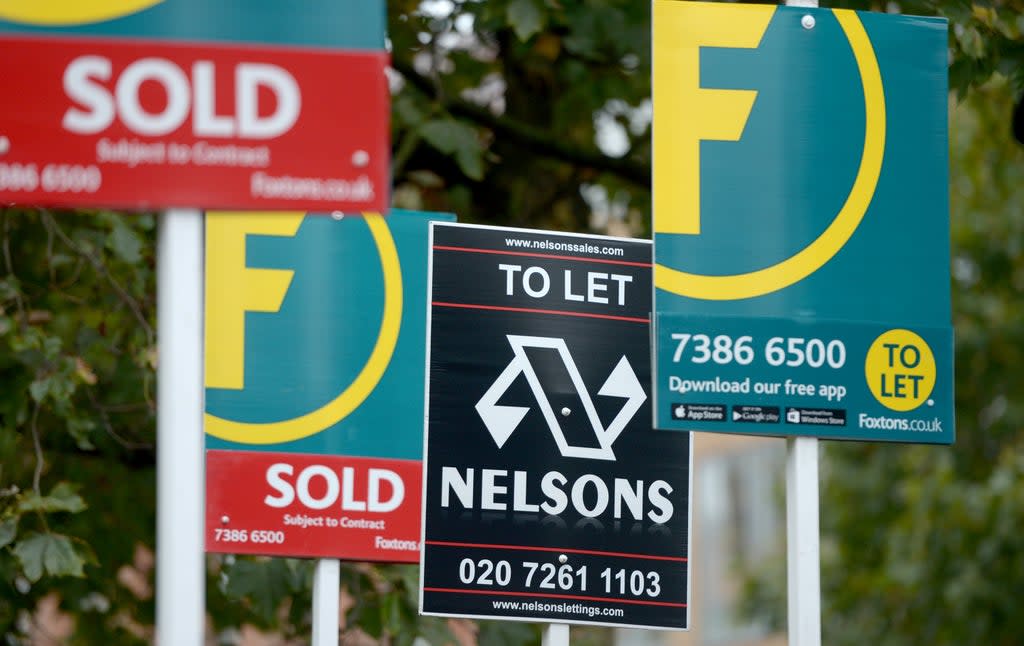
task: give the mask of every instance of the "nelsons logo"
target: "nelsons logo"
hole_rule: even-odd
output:
[[[647,395],[626,357],[621,358],[599,389],[596,395],[623,398],[625,402],[607,427],[602,425],[589,392],[563,338],[507,335],[514,357],[475,406],[476,410],[496,445],[501,449],[529,411],[528,407],[498,405],[498,401],[518,377],[525,377],[561,456],[602,461],[606,472],[616,457],[611,447],[646,400]],[[584,518],[611,517],[664,523],[673,517],[672,486],[662,479],[638,480],[592,473],[570,477],[557,470],[539,474],[526,470],[518,470],[441,466],[440,507],[549,514],[557,516],[571,509]],[[582,447],[569,444],[559,422],[564,411],[555,411],[543,390],[540,379],[526,352],[527,348],[540,348],[557,352],[576,390],[597,440],[598,447]]]
[[[499,449],[519,425],[530,408],[498,405],[498,401],[515,380],[522,374],[526,379],[562,456],[569,457],[615,460],[615,456],[611,447],[647,397],[628,360],[623,356],[599,390],[597,395],[625,398],[625,402],[617,415],[606,428],[602,425],[590,394],[568,349],[564,339],[544,337],[507,335],[514,354],[513,359],[476,405],[476,409]],[[588,419],[598,440],[599,447],[582,447],[569,445],[556,415],[543,389],[539,378],[526,353],[527,347],[555,350],[562,361],[579,396]]]

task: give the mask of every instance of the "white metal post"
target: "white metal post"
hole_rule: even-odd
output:
[[[787,569],[788,629],[790,646],[821,646],[820,594],[820,562],[818,458],[818,438],[800,437],[788,437],[787,444],[786,505],[787,509]],[[818,0],[786,0],[786,6],[815,8],[819,6]],[[814,21],[803,23],[805,28],[813,28]]]
[[[205,566],[203,542],[204,497],[203,492],[203,322],[204,294],[203,265],[203,213],[193,209],[170,209],[159,216],[157,250],[157,329],[159,348],[157,375],[157,513],[156,580],[157,642],[162,646],[201,646],[205,641]]]
[[[542,637],[542,646],[569,646],[570,629],[568,624],[561,624],[553,623],[546,626]]]
[[[339,606],[340,584],[340,561],[336,559],[318,559],[315,567],[313,587],[312,626],[312,646],[338,646],[339,642],[340,612]]]
[[[821,646],[820,613],[819,489],[818,482],[818,438],[790,437],[787,441],[787,468],[786,491],[787,525],[787,555],[788,629],[790,646]]]

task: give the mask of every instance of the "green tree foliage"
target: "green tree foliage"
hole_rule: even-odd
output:
[[[455,211],[463,221],[486,221],[570,230],[589,230],[591,210],[580,187],[602,185],[610,195],[626,195],[637,219],[649,203],[650,151],[649,113],[650,79],[650,3],[619,0],[575,0],[565,3],[528,0],[465,2],[391,2],[392,64],[401,77],[393,108],[395,202],[403,206]],[[595,144],[597,122],[608,124],[622,139],[613,150]]]
[[[63,213],[7,208],[0,215],[0,382],[4,385],[0,403],[0,631],[10,636],[27,631],[25,610],[34,608],[41,598],[57,590],[66,608],[78,613],[84,633],[113,636],[120,633],[114,616],[123,613],[144,624],[152,622],[152,604],[131,594],[116,580],[120,567],[131,563],[136,542],[152,546],[154,507],[154,373],[156,346],[153,315],[153,216],[125,217],[110,213]]]
[[[853,446],[835,447],[828,452],[828,479],[822,503],[823,547],[823,584],[827,607],[824,629],[828,644],[1017,644],[1024,627],[1014,599],[1024,592],[1024,455],[1024,316],[1020,301],[1024,288],[1024,148],[1011,140],[1008,133],[1012,96],[1007,83],[998,80],[971,91],[965,102],[953,110],[952,131],[953,289],[956,338],[957,444],[950,448],[924,447]]]
[[[860,445],[831,450],[823,510],[828,643],[1013,643],[1023,631],[1011,605],[1023,586],[1020,542],[1023,461],[1017,456],[1024,412],[1020,371],[1024,320],[1016,306],[1024,284],[1021,151],[1009,142],[1010,94],[1024,83],[1024,19],[1020,0],[975,5],[961,0],[917,0],[871,8],[949,15],[952,84],[968,100],[955,110],[953,184],[959,443],[953,450]],[[77,626],[69,643],[145,643],[152,638],[155,505],[155,369],[158,353],[155,325],[154,216],[0,208],[0,480],[0,631],[7,643],[23,643],[41,600],[54,597]],[[394,201],[397,206],[457,212],[463,221],[643,235],[650,227],[650,2],[632,0],[391,0],[388,10],[394,72],[392,122]],[[244,623],[298,637],[309,634],[311,564],[307,561],[209,557],[208,611],[225,642]],[[350,564],[342,569],[345,588],[355,602],[346,615],[348,625],[388,643],[409,644],[418,635],[435,644],[453,640],[446,623],[415,616],[415,568]],[[536,643],[538,633],[522,625],[482,624],[478,639],[488,645]],[[985,85],[996,74],[1010,82]]]
[[[1019,368],[1024,357],[1024,316],[1021,309],[1024,275],[1024,147],[1011,139],[1009,117],[1016,96],[1006,79],[998,77],[970,90],[951,115],[952,288],[956,339],[956,444],[951,447],[834,443],[826,447],[821,512],[822,542],[823,642],[836,645],[872,643],[881,646],[979,644],[1018,644],[1024,627],[1014,601],[1024,590],[1024,458],[1024,375]],[[785,628],[785,573],[779,568],[767,568],[752,578],[748,591],[747,611],[768,618],[780,630]]]

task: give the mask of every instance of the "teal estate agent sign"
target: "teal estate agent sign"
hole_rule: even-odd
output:
[[[657,428],[932,443],[953,443],[953,341],[949,281],[947,24],[944,20],[853,11],[654,0],[654,100],[655,416]]]
[[[0,32],[42,33],[124,38],[232,42],[360,49],[380,49],[384,47],[385,21],[385,4],[379,0],[304,0],[300,3],[277,0],[247,0],[243,2],[220,2],[205,0],[78,0],[74,2],[55,0],[11,0],[0,3]]]
[[[207,214],[206,307],[206,418],[207,448],[232,448],[421,459],[422,436],[427,250],[428,225],[432,221],[454,221],[454,215],[394,210],[386,216],[371,214],[335,218],[298,212],[211,212]]]
[[[454,216],[393,210],[387,217],[371,213],[340,218],[296,212],[212,212],[207,214],[205,379],[206,407],[207,547],[208,551],[404,562],[418,561],[424,399],[428,230],[430,221],[454,221]]]

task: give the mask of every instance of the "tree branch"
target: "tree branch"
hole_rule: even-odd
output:
[[[572,145],[556,139],[550,131],[508,117],[493,114],[490,110],[461,99],[441,95],[431,80],[418,73],[410,62],[396,58],[393,53],[391,64],[410,84],[448,110],[451,114],[469,119],[511,140],[563,161],[592,169],[613,173],[644,188],[650,189],[651,169],[649,165],[640,163],[630,159],[609,157],[596,149]]]
[[[45,463],[38,427],[38,416],[40,408],[40,403],[35,401],[30,424],[30,428],[32,436],[35,455],[35,465],[33,475],[33,488],[37,496],[42,496],[40,485],[41,478]]]
[[[106,279],[120,299],[131,311],[144,331],[150,346],[155,345],[155,334],[145,317],[139,304],[112,275],[100,258],[78,244],[67,235],[57,222],[50,211],[41,208],[44,226],[50,231],[54,231],[67,247],[85,259],[92,265],[99,275]]]

